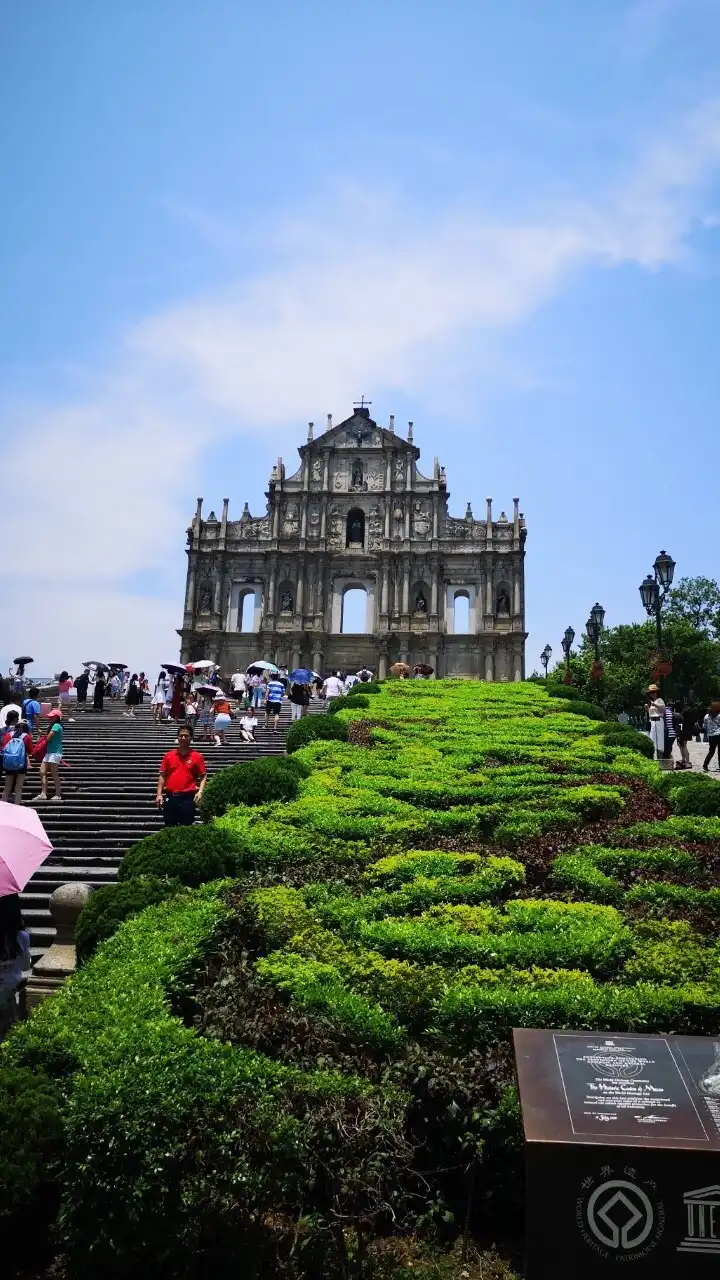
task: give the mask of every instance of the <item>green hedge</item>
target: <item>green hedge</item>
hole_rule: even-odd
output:
[[[60,1177],[64,1147],[63,1098],[60,1086],[33,1063],[29,1066],[6,1063],[0,1065],[0,1254],[4,1275],[28,1274],[31,1268],[44,1268],[51,1260],[50,1231],[58,1212],[60,1197]]]
[[[149,875],[140,875],[135,878],[96,889],[82,910],[76,926],[75,938],[78,962],[82,964],[92,955],[100,944],[113,934],[124,920],[136,915],[148,906],[164,901],[182,889],[181,879],[172,879]]]
[[[118,881],[129,881],[141,877],[164,877],[194,887],[232,873],[238,868],[241,851],[231,832],[218,826],[197,824],[192,826],[169,827],[141,840],[126,853],[118,871]]]
[[[316,715],[306,715],[291,725],[286,737],[286,748],[289,755],[317,739],[330,739],[347,740],[347,726],[339,719],[327,713]]]
[[[670,805],[673,812],[679,815],[691,815],[716,818],[720,817],[720,784],[705,779],[696,781],[694,785],[687,785],[680,788],[673,789],[670,794]]]
[[[565,710],[574,714],[584,716],[593,720],[602,721],[606,719],[605,714],[600,707],[593,703],[588,702],[581,699],[570,699]]]
[[[641,733],[629,725],[623,725],[616,721],[608,721],[598,726],[597,733],[607,745],[624,747],[634,751],[650,759],[654,759],[655,753],[654,745],[648,736]]]
[[[204,821],[208,822],[225,813],[228,808],[242,804],[253,806],[270,802],[294,799],[298,794],[300,779],[308,772],[299,761],[285,757],[268,757],[233,765],[222,769],[208,780],[201,802],[200,809]]]
[[[359,693],[355,693],[354,689],[349,694],[332,699],[328,707],[327,714],[335,714],[342,709],[366,708],[370,706],[370,702],[369,697]]]

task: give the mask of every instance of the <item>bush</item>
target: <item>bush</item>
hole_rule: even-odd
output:
[[[212,818],[222,816],[228,808],[243,804],[253,806],[275,801],[293,800],[298,794],[300,779],[310,771],[298,761],[285,757],[269,757],[233,765],[223,769],[209,779],[202,797],[200,809],[204,821],[209,822]]]
[[[561,684],[552,683],[547,686],[547,692],[550,697],[571,700],[579,700],[582,696],[579,690],[573,686]]]
[[[174,879],[187,886],[195,887],[233,873],[239,864],[240,848],[230,830],[213,825],[195,825],[187,827],[170,827],[145,838],[130,848],[123,859],[118,872],[118,880],[125,881],[147,876]]]
[[[654,759],[655,755],[654,745],[648,736],[641,733],[629,726],[624,726],[616,722],[608,721],[598,727],[597,733],[601,736],[604,743],[609,746],[620,747],[632,750],[649,759]]]
[[[715,782],[702,781],[698,780],[694,785],[686,785],[670,791],[670,808],[675,814],[683,816],[720,817],[720,786]]]
[[[328,707],[327,714],[334,714],[343,709],[366,708],[370,706],[369,698],[358,693],[356,694],[353,689],[352,693],[332,699],[330,706]]]
[[[286,738],[286,748],[289,755],[317,739],[338,739],[346,742],[348,734],[347,726],[333,715],[327,713],[318,715],[307,715],[294,723],[288,731]]]
[[[62,1096],[58,1085],[43,1072],[24,1066],[5,1065],[0,1072],[0,1255],[4,1259],[3,1274],[15,1275],[14,1258],[19,1273],[50,1262],[50,1229],[58,1210],[60,1195],[59,1172],[63,1147]]]
[[[136,878],[98,888],[83,908],[77,923],[75,937],[78,962],[82,965],[104,940],[112,935],[123,921],[137,914],[146,907],[164,901],[183,888],[181,881],[149,875],[141,875]]]
[[[564,710],[577,715],[581,715],[594,720],[603,721],[606,719],[605,714],[596,704],[578,699],[573,699],[568,702],[568,706]]]

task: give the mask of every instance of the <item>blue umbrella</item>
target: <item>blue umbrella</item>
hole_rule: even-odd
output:
[[[290,673],[289,678],[291,682],[301,684],[309,684],[313,682],[315,678],[313,672],[307,669],[299,668]]]

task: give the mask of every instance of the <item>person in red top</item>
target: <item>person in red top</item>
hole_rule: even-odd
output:
[[[176,748],[166,753],[161,763],[156,793],[156,805],[162,809],[165,826],[190,825],[194,822],[196,809],[205,787],[207,779],[205,763],[201,753],[192,749],[192,734],[188,726],[179,728]]]
[[[5,731],[0,731],[0,759],[3,763],[4,777],[2,800],[7,803],[21,804],[25,779],[33,741],[27,722],[21,721],[17,711],[8,712]]]

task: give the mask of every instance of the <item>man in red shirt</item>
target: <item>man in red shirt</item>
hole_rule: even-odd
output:
[[[176,748],[166,753],[161,763],[156,794],[156,804],[162,809],[165,826],[190,825],[194,822],[196,809],[205,787],[207,779],[205,763],[201,753],[191,749],[192,733],[187,726],[179,728]]]

